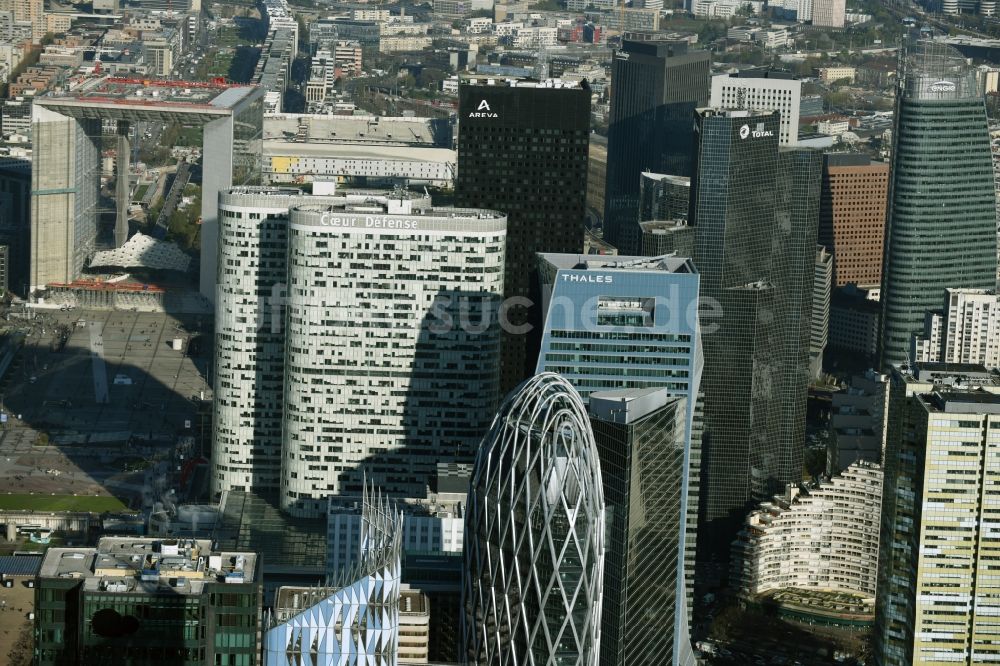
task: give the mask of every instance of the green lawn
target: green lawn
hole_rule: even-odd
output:
[[[135,194],[133,197],[133,201],[141,201],[147,191],[151,185],[150,183],[142,183],[137,186]]]
[[[0,494],[0,510],[68,511],[87,511],[97,513],[108,511],[120,511],[127,508],[118,498],[106,496],[86,496],[56,495]]]

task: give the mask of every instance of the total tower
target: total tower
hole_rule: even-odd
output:
[[[698,153],[696,174],[692,182],[691,219],[695,227],[695,264],[700,272],[705,366],[701,386],[704,393],[704,422],[698,555],[723,552],[734,536],[749,506],[801,480],[806,402],[809,379],[809,339],[822,162],[820,152],[803,149],[779,150],[779,113],[772,111],[702,109],[697,116]]]

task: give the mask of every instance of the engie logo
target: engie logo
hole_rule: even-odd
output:
[[[956,92],[956,84],[952,82],[943,80],[932,83],[928,88],[928,91],[937,93],[952,92]]]
[[[498,114],[492,111],[488,102],[484,99],[480,101],[476,111],[469,112],[469,118],[498,118]]]

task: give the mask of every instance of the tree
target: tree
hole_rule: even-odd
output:
[[[836,92],[831,92],[826,95],[826,103],[828,110],[832,111],[839,108],[848,108],[852,106],[852,97],[850,93],[838,91]]]
[[[422,87],[433,89],[439,89],[441,81],[442,81],[448,78],[447,73],[439,69],[431,67],[427,67],[422,70],[420,78]]]
[[[725,22],[721,21],[707,21],[701,28],[698,33],[699,43],[709,43],[721,38],[725,37],[727,28]]]

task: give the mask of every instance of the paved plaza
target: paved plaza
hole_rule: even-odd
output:
[[[196,434],[198,400],[211,400],[207,377],[211,347],[207,316],[174,316],[162,313],[72,310],[44,310],[30,323],[23,348],[0,384],[0,401],[8,419],[0,431],[0,493],[111,494],[132,498],[143,487],[144,475],[135,468],[145,459],[170,451],[181,434]],[[12,321],[7,325],[27,329],[22,322]]]

